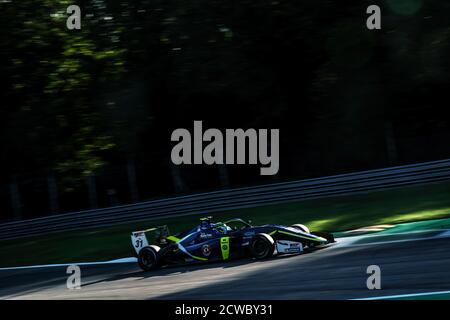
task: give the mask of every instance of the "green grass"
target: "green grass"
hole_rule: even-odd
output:
[[[342,231],[377,224],[390,224],[450,217],[450,182],[388,190],[357,195],[336,197],[287,203],[211,214],[217,222],[232,217],[240,217],[252,220],[254,224],[275,223],[285,224],[300,223],[306,224],[312,230]],[[53,263],[96,261],[126,257],[131,255],[130,232],[163,224],[168,224],[173,234],[196,224],[199,216],[192,216],[182,218],[143,222],[103,228],[64,232],[36,237],[31,237],[14,240],[0,241],[0,267]]]

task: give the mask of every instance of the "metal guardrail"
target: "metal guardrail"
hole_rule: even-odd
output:
[[[208,213],[234,209],[246,208],[292,201],[351,194],[397,187],[408,185],[428,183],[450,180],[450,159],[360,172],[304,180],[225,190],[170,198],[114,207],[78,212],[57,215],[34,219],[0,224],[0,240],[17,238],[54,232],[108,226],[130,222]]]

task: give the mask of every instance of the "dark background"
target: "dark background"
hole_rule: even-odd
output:
[[[80,1],[22,0],[0,3],[0,57],[1,61],[0,132],[0,219],[29,218],[45,215],[134,202],[172,195],[297,179],[449,158],[450,118],[447,114],[450,83],[450,2],[443,0],[329,1],[201,0],[138,0]],[[192,130],[194,120],[202,120],[204,128],[280,128],[280,170],[276,176],[259,176],[259,166],[171,166],[171,132],[178,127]],[[66,30],[66,7],[71,4],[80,5],[82,12],[82,30]],[[367,6],[378,3],[382,11],[382,30],[366,29]]]

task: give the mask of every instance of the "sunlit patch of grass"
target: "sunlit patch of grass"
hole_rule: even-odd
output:
[[[316,230],[331,230],[332,227],[338,223],[339,217],[334,218],[326,219],[307,221],[303,223],[306,224],[311,231]]]
[[[401,223],[415,221],[434,219],[438,219],[448,217],[450,216],[450,207],[445,208],[436,209],[428,210],[424,210],[413,212],[396,215],[385,218],[380,220],[380,223]]]

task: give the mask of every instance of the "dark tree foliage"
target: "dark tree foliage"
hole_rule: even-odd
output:
[[[130,160],[135,160],[141,199],[174,194],[174,175],[183,180],[185,193],[221,187],[218,168],[181,167],[178,175],[170,164],[170,132],[179,127],[191,128],[194,120],[203,120],[205,126],[220,128],[281,128],[280,173],[275,177],[260,177],[257,168],[232,166],[224,173],[232,186],[325,175],[449,157],[450,119],[447,115],[447,92],[450,85],[450,26],[448,1],[402,0],[377,1],[382,10],[382,30],[371,31],[366,28],[366,9],[374,1],[214,0],[87,0],[74,2],[66,0],[0,1],[1,106],[0,111],[0,182],[3,202],[9,202],[10,181],[36,181],[52,172],[56,173],[60,202],[82,203],[87,200],[85,179],[94,174],[104,178],[98,182],[105,189],[121,180],[123,193],[130,192],[122,171]],[[82,12],[82,30],[66,29],[66,8],[71,4],[80,5]],[[86,205],[68,205],[64,210],[85,209]],[[131,201],[128,196],[118,202]]]

